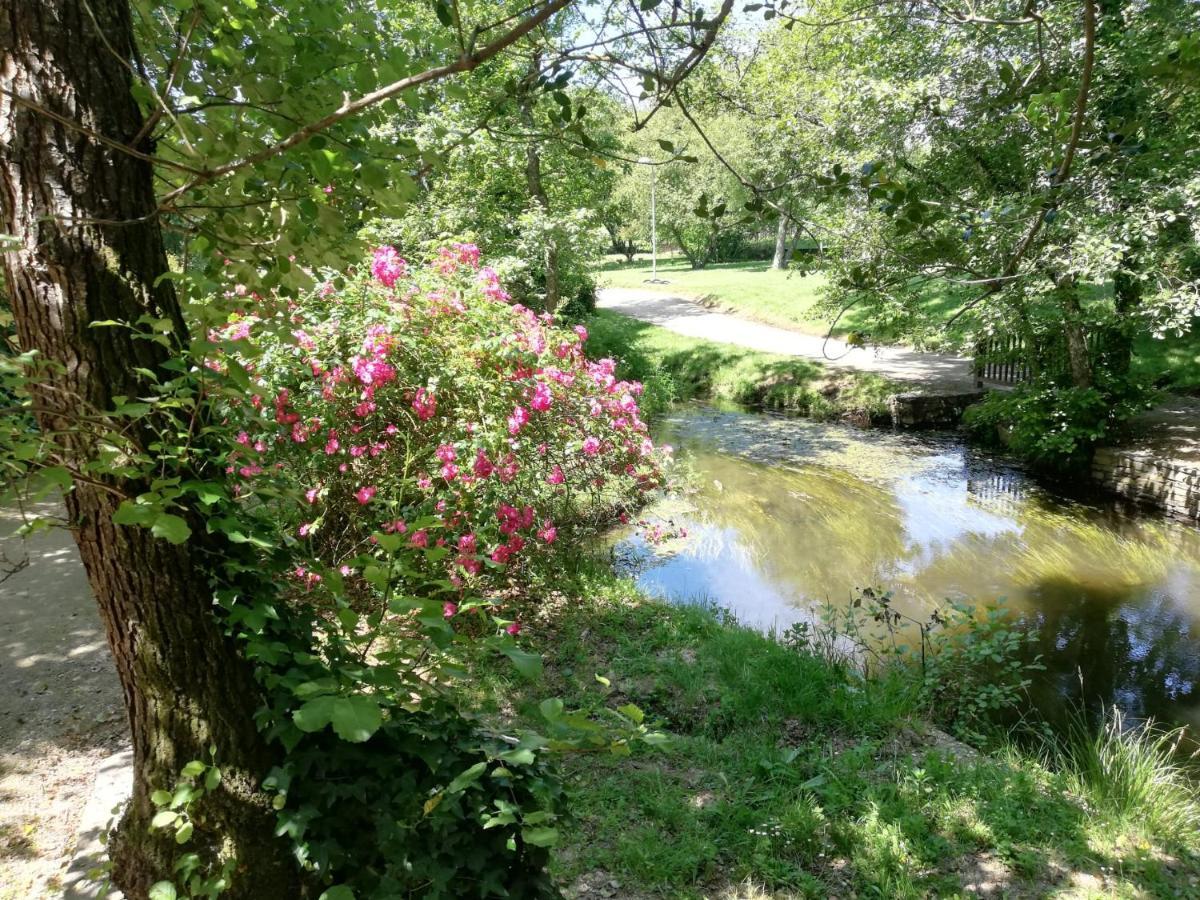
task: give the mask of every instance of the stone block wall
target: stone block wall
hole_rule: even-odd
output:
[[[904,428],[921,428],[954,427],[958,425],[966,408],[982,399],[984,395],[983,390],[948,394],[904,393],[891,395],[887,400],[894,425]]]
[[[1200,521],[1200,463],[1187,460],[1161,458],[1147,449],[1098,448],[1093,456],[1092,477],[1105,488],[1134,501],[1158,506],[1177,517]]]

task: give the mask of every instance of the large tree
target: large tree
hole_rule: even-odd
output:
[[[114,846],[115,881],[131,899],[146,896],[151,883],[170,875],[170,837],[151,834],[152,789],[173,783],[183,763],[218,751],[224,778],[206,805],[207,832],[238,865],[232,896],[297,897],[299,872],[276,831],[261,779],[283,750],[260,736],[253,717],[262,700],[254,672],[222,627],[213,602],[220,560],[237,553],[183,498],[150,529],[113,523],[122,503],[154,494],[164,473],[175,481],[203,475],[162,457],[161,435],[173,422],[154,413],[115,421],[113,408],[149,392],[190,340],[175,281],[185,282],[191,300],[201,300],[223,262],[249,283],[285,289],[305,274],[289,263],[293,253],[327,264],[355,251],[353,229],[376,202],[404,203],[436,158],[395,132],[429,101],[429,87],[477,69],[520,40],[542,41],[537,29],[573,2],[560,0],[508,9],[497,3],[473,23],[456,4],[350,3],[344,6],[295,2],[180,0],[165,5],[136,0],[0,0],[0,196],[5,236],[3,270],[23,362],[39,375],[27,385],[41,449],[70,484],[65,503],[124,688],[135,754],[135,789]],[[729,7],[716,16],[663,20],[680,37],[649,93],[664,100],[703,55]],[[163,225],[176,229],[173,246],[187,272],[170,272]],[[7,433],[28,444],[20,421]],[[208,416],[200,397],[192,421]],[[620,8],[607,8],[608,21],[620,20]]]

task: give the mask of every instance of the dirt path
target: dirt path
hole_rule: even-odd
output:
[[[60,528],[31,537],[26,545],[11,535],[21,522],[13,512],[0,509],[0,578],[8,564],[28,556],[28,565],[0,585],[0,900],[60,897],[77,874],[68,871],[77,850],[77,836],[99,772],[127,740],[120,690],[96,609],[71,535]]]
[[[648,290],[607,288],[599,290],[597,307],[663,327],[681,335],[739,346],[758,351],[806,358],[831,366],[870,372],[928,389],[930,393],[969,391],[975,388],[970,359],[922,352],[902,347],[852,347],[840,340],[823,338],[752,321],[732,314],[712,311],[692,300]]]

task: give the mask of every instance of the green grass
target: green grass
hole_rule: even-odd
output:
[[[640,256],[632,263],[612,258],[596,273],[600,286],[648,289],[692,298],[761,322],[821,336],[829,332],[833,316],[821,303],[821,291],[827,281],[822,273],[801,275],[796,272],[772,270],[768,261],[749,261],[713,264],[701,270],[692,270],[684,258],[676,256],[660,258],[657,276],[668,284],[646,284],[652,272],[648,258]],[[870,321],[862,309],[850,309],[838,322],[832,333],[839,338],[857,331],[880,343],[898,342],[900,338],[894,327]],[[930,288],[921,314],[934,322],[945,321],[956,309],[962,297],[949,290],[935,290]],[[961,326],[948,336],[952,340],[962,335]]]
[[[770,354],[684,336],[602,309],[588,319],[588,351],[594,357],[612,356],[621,362],[620,376],[641,381],[648,387],[643,408],[654,413],[672,402],[696,398],[708,398],[785,410],[819,418],[835,418],[847,415],[865,420],[880,420],[886,416],[886,398],[901,389],[893,382],[874,374],[831,369],[809,360]]]
[[[645,284],[651,273],[649,260],[638,258],[633,264],[609,263],[596,274],[602,286],[649,289],[698,299],[764,322],[813,334],[826,334],[831,318],[818,308],[819,291],[826,281],[821,274],[802,276],[792,272],[772,270],[766,261],[739,262],[712,264],[703,270],[692,270],[682,256],[659,260],[658,277],[670,283],[659,285]],[[843,319],[839,329],[840,334],[855,328],[856,322]]]
[[[574,598],[523,617],[546,659],[546,681],[531,687],[504,669],[496,669],[495,692],[535,722],[537,700],[559,695],[569,707],[592,712],[633,702],[672,737],[665,747],[637,747],[629,757],[594,754],[565,760],[572,814],[555,857],[555,874],[564,885],[619,883],[615,896],[638,898],[828,897],[963,897],[980,877],[997,884],[1006,896],[1197,896],[1198,836],[1193,820],[1183,827],[1144,815],[1153,796],[1140,796],[1118,814],[1071,771],[1053,769],[1013,746],[986,756],[935,734],[914,717],[915,693],[900,675],[869,681],[720,619],[702,607],[672,607],[640,597],[630,583],[586,570],[564,589]]]
[[[1197,320],[1189,333],[1181,337],[1171,336],[1159,340],[1144,335],[1135,342],[1133,366],[1134,371],[1168,389],[1184,393],[1200,393],[1200,320]]]
[[[686,260],[678,256],[660,257],[658,275],[670,283],[663,285],[649,285],[644,282],[650,277],[650,261],[643,253],[632,263],[613,257],[596,273],[601,286],[650,289],[690,297],[765,323],[818,335],[827,333],[832,318],[820,305],[820,291],[826,281],[821,273],[801,276],[793,272],[772,270],[766,260],[715,264],[701,270],[691,270]],[[1135,344],[1134,371],[1170,390],[1192,393],[1200,392],[1200,322],[1185,336],[1160,339],[1143,336]],[[858,331],[883,344],[903,339],[894,323],[871,322],[861,311],[852,309],[839,321],[835,337]],[[929,288],[920,313],[927,322],[936,324],[948,320],[964,299],[960,291]],[[950,347],[962,339],[969,321],[965,317],[943,338]],[[1106,298],[1110,293],[1098,288],[1096,296]]]

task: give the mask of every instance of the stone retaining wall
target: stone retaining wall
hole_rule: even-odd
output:
[[[983,398],[985,392],[979,391],[934,394],[915,392],[895,394],[888,397],[888,405],[894,425],[904,428],[953,427],[959,424],[965,409]]]
[[[1173,515],[1194,520],[1200,520],[1200,464],[1174,459],[1164,459],[1145,449],[1098,448],[1095,452],[1092,465],[1092,476],[1098,483],[1120,495],[1138,502],[1156,505]]]

